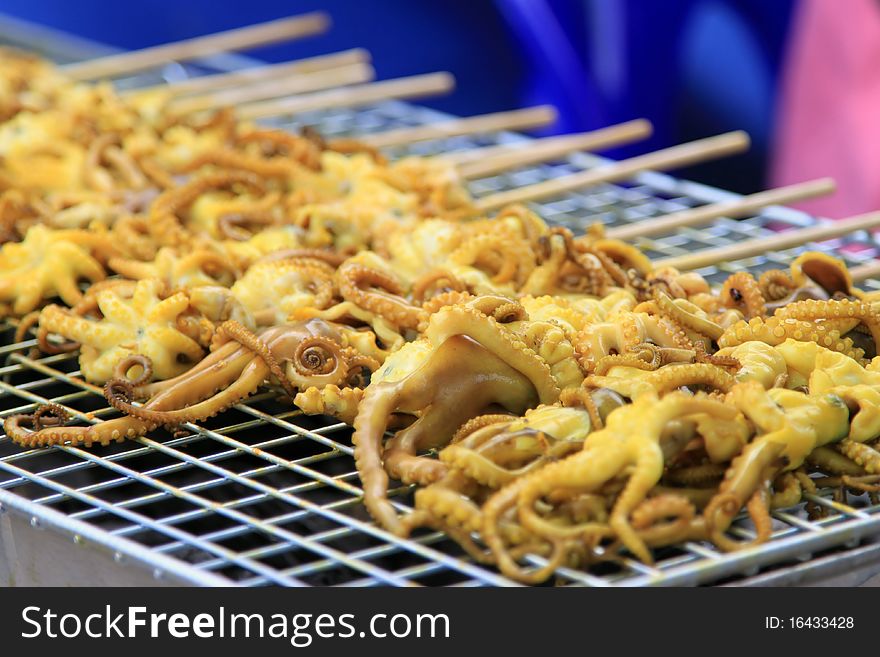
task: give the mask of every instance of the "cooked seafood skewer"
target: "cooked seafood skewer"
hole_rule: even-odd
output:
[[[880,261],[875,261],[854,267],[850,271],[853,281],[857,282],[873,278],[880,276]]]
[[[521,145],[504,145],[482,149],[483,155],[474,161],[462,163],[459,167],[459,171],[463,177],[473,179],[488,176],[505,170],[537,163],[549,161],[581,151],[599,150],[637,141],[649,137],[653,128],[647,120],[638,119],[588,132],[555,136],[526,142]]]
[[[331,26],[329,16],[322,11],[307,14],[286,18],[175,42],[89,60],[68,65],[62,69],[65,74],[77,80],[89,80],[122,76],[152,68],[172,61],[196,59],[224,52],[243,50],[252,47],[321,34]]]
[[[359,85],[287,98],[252,103],[243,105],[238,108],[238,117],[245,119],[256,119],[289,115],[312,110],[361,105],[384,100],[423,97],[451,92],[454,87],[454,77],[445,71],[428,74],[412,76]]]
[[[514,189],[485,196],[477,201],[478,209],[485,211],[494,210],[509,204],[543,199],[604,182],[616,181],[628,178],[641,171],[652,169],[672,169],[716,157],[724,156],[744,151],[749,145],[750,141],[746,133],[739,131],[724,134],[679,145],[616,162],[611,162],[588,170]]]
[[[275,64],[266,64],[246,69],[200,76],[152,86],[120,91],[121,96],[134,96],[162,91],[178,96],[200,94],[225,89],[232,89],[239,85],[253,83],[282,78],[296,74],[302,74],[334,69],[351,64],[369,63],[371,59],[369,52],[363,49],[356,48],[340,52]]]
[[[308,93],[359,83],[369,82],[374,79],[375,71],[371,65],[363,63],[356,63],[331,69],[294,75],[286,78],[279,78],[248,85],[230,88],[206,94],[176,99],[170,103],[170,109],[182,113],[192,113],[222,107],[235,106],[258,101]]]
[[[372,134],[359,136],[359,140],[368,145],[377,148],[396,146],[422,141],[482,133],[488,133],[506,130],[517,130],[541,127],[554,123],[557,118],[557,110],[548,104],[533,107],[487,114],[464,118],[458,118],[405,128],[400,128]],[[447,155],[448,159],[456,161],[460,158],[479,151],[471,150]]]
[[[700,225],[720,217],[738,218],[743,217],[770,205],[780,205],[833,193],[837,189],[834,180],[830,178],[823,178],[768,190],[730,200],[697,207],[657,217],[648,218],[636,224],[608,229],[605,234],[608,238],[627,240],[670,232],[679,228]]]
[[[880,212],[872,212],[842,220],[824,223],[816,226],[783,232],[768,236],[764,236],[725,246],[701,251],[691,254],[661,259],[654,264],[658,267],[672,267],[685,270],[696,269],[714,263],[736,260],[760,254],[803,245],[812,242],[817,242],[844,236],[853,232],[871,229],[880,226]]]

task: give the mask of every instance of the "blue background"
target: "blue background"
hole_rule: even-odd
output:
[[[380,79],[440,70],[450,70],[458,80],[456,93],[424,103],[462,116],[550,102],[561,109],[561,120],[552,131],[586,130],[642,116],[655,123],[655,136],[649,141],[612,153],[620,157],[731,129],[747,129],[755,144],[749,154],[685,171],[684,175],[740,191],[752,191],[763,186],[779,78],[794,0],[415,0],[250,0],[246,2],[226,0],[111,2],[104,0],[2,0],[0,11],[124,48],[142,47],[319,9],[330,12],[335,25],[327,35],[253,51],[254,55],[274,62],[360,46],[370,50]]]

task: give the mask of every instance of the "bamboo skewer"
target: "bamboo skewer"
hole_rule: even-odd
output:
[[[69,76],[81,80],[115,77],[148,69],[173,61],[191,60],[224,52],[242,50],[256,46],[305,37],[322,33],[329,29],[330,21],[329,16],[321,11],[307,14],[286,18],[185,40],[94,59],[65,66],[62,70]]]
[[[737,218],[746,216],[768,206],[785,204],[829,194],[836,190],[836,185],[832,178],[823,178],[760,192],[732,200],[706,205],[677,212],[658,217],[647,218],[631,225],[608,229],[605,234],[609,238],[627,240],[670,232],[679,228],[704,224],[719,217]]]
[[[737,260],[768,252],[799,246],[811,242],[818,242],[844,236],[850,233],[873,228],[880,226],[880,212],[872,212],[842,220],[824,223],[816,226],[783,232],[768,236],[751,239],[738,243],[685,255],[661,259],[655,262],[656,267],[674,267],[680,270],[696,269],[711,264]]]
[[[880,277],[880,260],[876,260],[874,261],[857,266],[850,269],[850,274],[854,282],[858,282],[874,278]]]
[[[200,76],[163,84],[120,91],[121,95],[134,96],[161,91],[165,91],[175,96],[180,96],[205,93],[247,84],[283,78],[288,76],[335,69],[344,66],[361,63],[369,63],[371,59],[369,52],[363,49],[352,49],[346,51],[275,64],[267,64],[241,70]]]
[[[485,211],[493,210],[505,205],[542,199],[599,183],[615,181],[628,178],[641,171],[651,169],[669,169],[683,166],[714,157],[718,157],[742,151],[749,146],[749,138],[742,130],[728,133],[675,146],[617,162],[613,162],[580,172],[511,190],[488,195],[478,200],[476,204],[479,209]]]
[[[496,146],[476,150],[483,153],[477,159],[463,163],[458,168],[459,172],[464,178],[473,179],[488,176],[509,169],[552,160],[580,151],[598,150],[647,138],[652,133],[652,126],[647,120],[639,119],[589,132],[551,137],[510,146]]]
[[[239,107],[238,116],[244,119],[256,119],[277,116],[290,115],[311,110],[352,106],[396,98],[410,98],[426,96],[450,92],[454,85],[454,77],[446,72],[435,73],[394,79],[326,91],[317,92],[300,96],[247,104]]]
[[[351,84],[367,82],[373,79],[375,72],[370,64],[357,63],[332,69],[297,75],[285,78],[178,99],[171,102],[170,106],[172,110],[182,113],[196,112],[218,107],[235,106],[255,101],[307,93]]]
[[[548,104],[534,107],[437,122],[431,124],[391,130],[374,134],[359,136],[357,140],[376,148],[380,148],[401,145],[420,141],[504,130],[516,130],[540,127],[553,123],[557,118],[557,110]],[[456,154],[451,154],[449,158],[455,158]]]

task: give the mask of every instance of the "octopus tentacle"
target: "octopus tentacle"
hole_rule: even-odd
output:
[[[356,467],[360,476],[364,493],[364,503],[371,516],[382,526],[394,533],[403,534],[404,528],[392,504],[386,499],[389,478],[383,467],[380,445],[386,426],[387,419],[392,413],[397,402],[396,396],[387,394],[384,389],[372,386],[366,390],[353,425],[355,430],[352,439]]]
[[[153,367],[152,360],[148,357],[141,354],[131,354],[118,362],[114,370],[114,378],[128,382],[134,388],[145,384],[151,380],[153,373]],[[140,367],[142,372],[133,379],[128,379],[128,372],[134,367]]]
[[[691,526],[696,514],[696,510],[693,504],[686,497],[675,494],[665,493],[649,498],[638,505],[631,514],[632,528],[637,531],[641,540],[650,545],[655,545],[675,543],[687,539],[691,531]]]
[[[785,472],[774,480],[773,485],[774,492],[770,503],[771,508],[785,508],[795,506],[801,501],[803,494],[803,488],[796,474],[791,472]]]
[[[347,263],[338,269],[337,278],[339,290],[342,298],[383,317],[400,327],[415,329],[426,320],[425,311],[420,307],[412,305],[401,296],[403,288],[393,275],[355,263]],[[381,290],[373,289],[369,290],[364,287],[377,287]]]
[[[422,306],[423,310],[430,315],[434,314],[443,307],[462,305],[475,298],[471,293],[467,292],[450,291],[438,294],[424,302]],[[426,321],[418,329],[423,332],[427,325]]]
[[[336,385],[344,383],[349,372],[350,363],[341,346],[334,340],[325,336],[313,336],[303,340],[297,347],[287,369],[287,377],[298,386],[302,388],[314,386],[320,387],[331,384]]]
[[[329,249],[321,248],[296,248],[294,249],[284,249],[275,251],[263,256],[255,262],[253,266],[264,263],[285,260],[295,261],[301,259],[321,261],[330,266],[334,269],[340,266],[350,256]]]
[[[488,262],[488,255],[494,253],[497,269],[492,276],[493,283],[502,284],[513,281],[517,286],[523,284],[536,266],[534,255],[528,244],[522,240],[500,231],[500,233],[474,235],[449,255],[449,261],[460,265],[477,266]]]
[[[765,301],[759,285],[752,275],[746,272],[737,272],[726,279],[721,291],[721,296],[726,306],[739,309],[743,311],[747,319],[763,316],[765,311]]]
[[[718,366],[704,363],[694,363],[661,368],[655,371],[648,372],[636,379],[619,379],[614,377],[591,375],[584,380],[584,386],[598,388],[609,388],[629,397],[651,393],[661,395],[684,386],[706,385],[722,392],[728,392],[736,384],[736,380],[730,373]]]
[[[144,155],[134,156],[134,159],[147,179],[161,190],[168,190],[176,187],[176,182],[173,176],[163,167],[153,159]]]
[[[209,399],[191,405],[183,409],[165,410],[157,408],[158,405],[149,403],[139,407],[130,402],[132,387],[130,383],[118,379],[108,381],[105,387],[105,397],[112,406],[131,417],[141,420],[152,429],[161,426],[177,426],[184,423],[203,420],[220,412],[246,398],[256,391],[268,373],[268,368],[259,360],[253,360],[245,369],[238,379]],[[93,429],[103,425],[94,425],[88,429]]]
[[[146,261],[152,260],[155,256],[160,244],[150,233],[150,224],[148,218],[133,215],[127,217],[123,217],[115,222],[112,231],[112,235],[118,242],[121,251],[131,257]]]
[[[813,450],[807,457],[807,462],[811,465],[829,473],[840,475],[859,476],[865,474],[864,468],[856,462],[833,447],[829,446],[820,446]]]
[[[185,244],[188,236],[188,231],[181,222],[178,215],[207,191],[237,185],[242,185],[258,193],[264,191],[264,186],[254,174],[244,172],[229,171],[211,173],[197,178],[181,186],[164,192],[152,203],[148,228],[150,236],[159,244],[173,246]]]
[[[457,469],[482,485],[493,489],[497,489],[536,469],[549,460],[557,459],[581,448],[581,441],[560,441],[551,443],[545,435],[540,432],[526,430],[512,433],[503,432],[499,435],[489,436],[487,441],[477,446],[467,445],[463,442],[449,445],[440,454],[440,459],[450,467]],[[529,443],[523,444],[526,440],[534,438]]]
[[[458,443],[480,429],[492,425],[509,422],[513,416],[506,414],[485,414],[473,418],[464,423],[456,432],[450,440],[450,444]]]
[[[173,426],[189,420],[176,420],[180,413],[158,411],[133,405],[131,401],[134,397],[134,387],[129,381],[122,379],[110,379],[104,385],[104,396],[112,407],[129,416],[142,420],[153,428],[162,425]]]
[[[421,446],[420,441],[426,433],[430,432],[430,423],[424,423],[419,426],[419,431],[402,431],[386,442],[382,457],[385,469],[391,477],[400,481],[405,484],[415,484],[426,486],[441,479],[447,473],[447,464],[430,457],[416,455]],[[443,420],[438,418],[437,423],[442,425]]]
[[[277,178],[286,179],[295,173],[296,167],[291,161],[283,158],[270,158],[250,156],[230,150],[213,150],[199,154],[180,168],[180,171],[189,173],[210,165],[226,170],[247,172],[261,178]]]
[[[431,271],[418,278],[412,285],[412,297],[415,302],[420,304],[425,308],[425,302],[443,292],[467,292],[467,286],[446,269],[440,268]],[[434,295],[428,295],[429,291],[434,291]]]
[[[494,559],[490,552],[478,546],[469,533],[448,519],[455,520],[451,513],[443,517],[447,508],[442,501],[432,497],[429,501],[421,503],[425,508],[420,508],[408,515],[403,520],[407,535],[413,530],[420,527],[429,527],[443,532],[457,543],[475,562],[487,565],[494,564]],[[453,493],[461,505],[467,504],[467,500]],[[428,489],[420,489],[418,493]]]
[[[642,343],[628,348],[629,353],[608,355],[599,359],[594,368],[593,374],[599,376],[605,376],[611,368],[620,366],[631,367],[645,371],[655,371],[663,364],[663,357],[659,347],[646,343]]]
[[[747,510],[756,530],[756,535],[754,539],[744,542],[736,541],[717,531],[717,526],[712,526],[710,532],[710,539],[721,549],[728,552],[740,550],[760,544],[769,540],[772,533],[772,522],[769,514],[770,498],[768,487],[764,485],[753,493],[746,505]],[[721,497],[722,503],[727,504],[733,504],[729,500],[724,503],[725,498]],[[712,508],[712,502],[706,511]]]
[[[298,136],[282,130],[260,129],[253,129],[236,136],[236,141],[240,144],[257,144],[266,155],[280,154],[285,155],[313,170],[319,170],[321,166],[321,154],[322,146],[307,137]]]
[[[251,351],[264,362],[268,370],[276,379],[291,399],[295,398],[297,391],[290,383],[285,373],[272,353],[268,345],[249,329],[235,320],[227,320],[217,328],[217,333],[234,341]]]
[[[758,280],[758,286],[763,296],[767,302],[771,302],[786,298],[797,286],[787,272],[777,269],[772,269],[766,271],[761,274]]]
[[[798,469],[793,473],[801,487],[801,493],[802,497],[807,495],[814,496],[818,494],[817,483],[802,469]],[[827,509],[808,498],[806,505],[806,509],[809,519],[816,519],[824,517],[827,513]]]
[[[842,441],[837,445],[837,449],[844,455],[859,465],[869,474],[880,474],[880,452],[868,445],[847,439]]]
[[[483,507],[481,533],[483,540],[491,551],[499,568],[505,575],[527,583],[540,583],[552,574],[564,561],[568,552],[569,542],[562,538],[552,538],[553,556],[545,566],[531,570],[522,569],[515,557],[508,548],[503,531],[502,514],[515,505],[528,478],[523,477],[513,482],[490,497]],[[612,534],[603,523],[594,523],[593,527],[594,531],[591,537],[595,545]]]
[[[346,347],[341,351],[346,362],[347,372],[345,380],[348,386],[357,387],[364,387],[368,382],[369,376],[381,366],[380,362],[374,357],[360,353],[352,347]]]
[[[875,344],[880,346],[880,311],[871,303],[863,301],[846,299],[822,301],[810,299],[796,302],[788,305],[776,311],[775,316],[782,318],[813,322],[817,320],[856,319],[862,322],[870,331]]]
[[[482,522],[482,514],[479,507],[472,500],[479,488],[477,484],[461,473],[451,470],[443,479],[429,486],[418,490],[415,494],[415,506],[418,511],[424,512],[450,526],[457,527],[467,533],[478,532]]]
[[[592,252],[581,252],[575,243],[573,235],[570,229],[556,226],[552,228],[542,240],[549,246],[553,246],[553,237],[558,236],[563,239],[564,253],[568,260],[576,264],[585,280],[585,285],[582,290],[585,293],[602,296],[611,281],[607,272],[600,259]]]
[[[469,309],[478,311],[483,314],[491,318],[500,324],[509,324],[515,322],[521,322],[528,321],[529,317],[527,312],[520,302],[508,298],[503,296],[489,295],[481,295],[467,302],[463,305]]]
[[[739,370],[742,366],[741,362],[735,357],[727,355],[708,354],[705,350],[704,346],[700,341],[695,344],[695,360],[698,362],[711,364],[716,366],[735,370]]]
[[[66,424],[70,421],[70,415],[64,407],[55,403],[48,403],[36,409],[30,417],[30,420],[34,431],[39,431],[43,428],[49,426],[58,426]]]
[[[351,425],[358,412],[358,408],[364,394],[364,389],[355,387],[345,387],[341,388],[333,384],[329,384],[320,388],[312,386],[297,394],[294,400],[295,405],[308,415],[329,415]]]
[[[97,442],[107,446],[112,440],[120,442],[127,438],[142,434],[151,428],[136,418],[124,417],[88,427],[66,427],[63,420],[48,428],[41,423],[32,424],[33,431],[24,428],[21,423],[32,423],[33,416],[20,414],[7,417],[4,421],[4,429],[8,437],[15,443],[28,449],[61,445],[74,445],[83,444],[88,447]]]
[[[630,523],[629,516],[658,482],[663,472],[663,456],[659,443],[660,435],[670,421],[678,417],[703,412],[730,417],[736,414],[736,410],[714,401],[679,394],[662,400],[645,398],[610,414],[605,429],[591,435],[581,451],[558,462],[550,463],[533,473],[518,479],[492,497],[485,505],[483,536],[489,546],[500,560],[499,548],[503,547],[493,526],[503,510],[517,503],[520,521],[525,528],[539,536],[560,541],[584,540],[595,542],[608,535],[608,528],[637,557],[650,563],[651,556],[644,542]],[[553,491],[595,492],[621,472],[630,472],[629,477],[612,508],[608,523],[589,522],[569,527],[560,527],[541,517],[535,503]]]
[[[606,252],[592,247],[589,252],[597,258],[605,270],[608,277],[615,286],[625,289],[630,286],[630,277],[625,269]]]
[[[880,492],[880,475],[870,475],[858,477],[843,475],[840,479],[843,486],[863,492],[872,493],[876,493]],[[875,499],[874,503],[877,503]]]
[[[718,340],[724,332],[721,326],[707,319],[702,318],[686,310],[674,302],[671,297],[660,291],[655,298],[661,313],[677,323],[699,334],[707,337],[713,340]]]
[[[219,234],[222,238],[237,241],[246,241],[252,238],[254,234],[243,228],[248,225],[268,226],[277,223],[277,217],[269,211],[258,209],[253,211],[224,214],[217,219],[217,229]]]
[[[19,322],[14,335],[13,340],[16,343],[23,342],[26,338],[28,333],[34,326],[38,324],[41,312],[40,310],[35,310],[23,316]]]
[[[52,355],[54,354],[69,353],[77,350],[81,348],[81,343],[71,340],[59,343],[49,341],[50,331],[45,326],[40,326],[37,331],[36,337],[39,350],[43,353]]]
[[[528,316],[522,305],[517,302],[508,302],[500,305],[494,308],[491,313],[487,313],[497,321],[502,324],[511,323],[517,321],[524,321],[528,320]]]
[[[630,353],[625,354],[615,354],[602,357],[597,362],[593,370],[594,376],[605,376],[609,370],[615,367],[628,367],[646,371],[653,371],[657,369],[659,364],[651,361],[647,361],[638,354]]]
[[[693,363],[698,359],[699,353],[698,354],[699,347],[702,343],[695,344],[696,350],[678,348],[676,347],[662,347],[649,343],[643,343],[634,347],[632,351],[645,350],[656,351],[659,356],[661,365],[677,364],[684,363]]]
[[[749,444],[745,449],[732,463],[717,493],[705,510],[703,515],[709,534],[710,540],[723,549],[735,546],[723,535],[741,508],[779,468],[779,460],[785,448],[784,444],[766,441],[757,441]]]
[[[604,419],[594,398],[593,393],[583,388],[569,388],[562,391],[560,395],[560,402],[563,406],[568,407],[578,406],[586,410],[590,419],[591,425],[595,431],[604,428]]]
[[[706,463],[698,465],[680,468],[670,469],[665,478],[671,483],[688,487],[703,486],[706,484],[721,480],[724,476],[727,469],[724,465],[713,463]]]
[[[859,362],[864,356],[864,351],[856,347],[851,339],[842,337],[839,332],[812,321],[804,321],[789,317],[771,317],[766,319],[754,318],[748,321],[740,321],[728,328],[718,341],[719,348],[734,347],[750,341],[764,342],[772,346],[778,346],[789,338],[802,342],[814,342],[830,350],[842,353]]]
[[[668,321],[656,321],[656,329],[666,337],[667,341],[679,349],[691,351],[694,349],[694,344],[702,339],[702,336],[690,330],[685,324],[681,323],[676,319],[670,318],[669,313],[665,313],[660,307],[658,301],[653,299],[648,301],[640,303],[634,310],[635,312],[644,311],[650,315],[665,319]]]
[[[111,174],[100,165],[105,150],[111,145],[118,142],[118,136],[111,133],[106,133],[91,141],[83,165],[83,178],[87,185],[96,190],[107,192],[112,191],[115,186]]]

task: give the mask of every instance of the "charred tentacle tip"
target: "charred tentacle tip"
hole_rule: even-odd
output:
[[[58,404],[54,403],[48,403],[37,408],[33,414],[29,416],[32,427],[35,432],[50,426],[64,426],[70,421],[71,415],[65,408]]]

